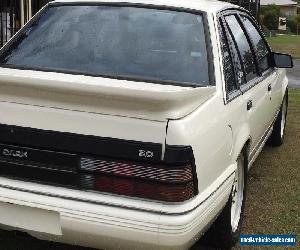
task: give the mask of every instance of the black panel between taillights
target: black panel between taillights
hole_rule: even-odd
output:
[[[53,131],[42,130],[38,129],[29,128],[0,124],[0,143],[14,145],[20,145],[34,148],[50,150],[61,152],[66,152],[78,154],[110,157],[118,159],[133,160],[141,161],[142,160],[139,154],[139,150],[149,151],[153,152],[153,157],[147,158],[147,162],[161,162],[162,145],[158,143],[144,142],[131,141],[112,138],[107,138],[95,136]]]
[[[193,154],[191,147],[179,146],[167,146],[163,161],[161,160],[162,144],[157,144],[81,135],[4,125],[0,125],[0,176],[45,184],[70,187],[74,189],[91,190],[125,195],[164,201],[183,201],[194,197],[198,192],[198,187]],[[152,157],[145,159],[145,155],[140,154],[141,150],[149,153]]]

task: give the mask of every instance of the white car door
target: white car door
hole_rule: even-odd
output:
[[[241,97],[239,98],[241,105],[241,111],[245,120],[244,120],[249,126],[251,138],[250,152],[255,152],[257,148],[263,140],[270,121],[270,98],[268,90],[268,81],[264,81],[260,74],[257,62],[257,57],[251,41],[243,25],[243,23],[237,11],[224,12],[223,22],[227,33],[227,37],[230,45],[234,64],[235,66],[236,78]]]
[[[267,86],[266,89],[261,90],[268,93],[269,103],[268,107],[269,107],[266,111],[265,115],[268,119],[270,126],[274,120],[277,111],[280,106],[282,97],[282,88],[281,83],[279,78],[278,69],[271,67],[269,57],[271,51],[260,30],[251,17],[245,13],[241,13],[240,16],[243,23],[245,29],[251,41],[254,50],[256,55],[258,68],[262,85]]]

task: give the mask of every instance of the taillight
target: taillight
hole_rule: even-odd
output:
[[[166,161],[157,164],[151,163],[141,163],[92,158],[90,157],[85,157],[81,158],[80,167],[81,165],[81,185],[83,188],[97,190],[97,191],[117,194],[148,199],[171,202],[181,202],[189,199],[193,197],[197,194],[197,179],[195,175],[194,163],[193,158],[189,155],[188,159],[175,162],[172,162],[172,158],[170,154],[166,154]]]

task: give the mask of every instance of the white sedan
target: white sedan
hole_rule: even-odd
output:
[[[58,0],[48,4],[0,50],[0,228],[23,231],[37,238],[104,249],[189,249],[206,230],[211,244],[220,247],[232,247],[238,239],[241,228],[248,170],[266,142],[274,146],[283,144],[288,100],[287,86],[288,82],[284,68],[293,67],[291,56],[272,52],[261,31],[252,17],[243,9],[227,3],[203,0],[129,0],[125,2],[93,0]]]

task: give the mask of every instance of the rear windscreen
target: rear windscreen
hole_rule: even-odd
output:
[[[124,77],[132,79],[164,81],[170,81],[203,85],[209,85],[209,75],[203,15],[169,10],[129,7],[105,6],[69,6],[49,6],[41,13],[7,46],[0,53],[0,66],[40,70],[113,77]]]

